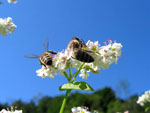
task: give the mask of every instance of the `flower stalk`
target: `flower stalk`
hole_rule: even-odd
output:
[[[69,93],[70,95],[71,90],[67,90],[64,98],[62,104],[61,108],[59,113],[63,113],[66,103]]]
[[[65,105],[66,105],[66,103],[68,96],[71,92],[71,90],[66,90],[66,93],[64,98],[62,104],[60,111],[60,113],[63,113]],[[73,76],[72,77],[72,72],[71,65],[69,65],[68,69],[69,67],[69,74],[70,74],[68,78],[68,76],[65,70],[64,74],[65,76],[68,81],[68,84],[70,82]],[[75,76],[72,81],[73,82],[76,78],[79,73],[83,67],[85,63],[83,63],[79,69],[78,70],[77,72],[76,70]]]
[[[85,63],[84,62],[76,73],[74,78],[73,79],[72,81],[73,83],[79,73],[83,67]]]

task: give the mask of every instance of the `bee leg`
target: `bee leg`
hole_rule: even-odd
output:
[[[40,65],[43,65],[40,59],[39,61]]]
[[[44,64],[39,60],[40,65],[42,65],[46,68],[47,68],[45,64]]]
[[[44,63],[43,65],[47,70],[47,67]]]

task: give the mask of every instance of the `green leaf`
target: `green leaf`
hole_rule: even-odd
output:
[[[59,88],[60,91],[69,90],[83,90],[90,91],[94,91],[94,90],[90,85],[85,82],[81,81],[79,81],[72,83],[68,83],[61,86]]]
[[[145,112],[147,112],[150,108],[148,106],[146,109],[145,107]]]
[[[0,1],[0,5],[4,3]]]

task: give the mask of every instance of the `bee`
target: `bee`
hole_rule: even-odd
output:
[[[72,39],[69,43],[67,49],[68,47],[68,50],[72,52],[72,58],[73,58],[80,61],[87,63],[89,63],[94,62],[94,58],[89,54],[94,53],[91,51],[89,51],[85,48],[87,48],[86,44],[83,42],[85,41],[83,41],[77,37],[76,37],[72,38]]]
[[[57,53],[51,50],[48,50],[49,43],[47,38],[46,38],[43,44],[44,47],[46,51],[47,52],[43,52],[40,56],[34,54],[26,55],[25,56],[25,57],[30,58],[35,58],[39,59],[39,63],[42,65],[46,68],[48,66],[52,66],[53,62],[53,58]]]

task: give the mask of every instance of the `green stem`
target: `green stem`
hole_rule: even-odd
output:
[[[69,75],[70,73],[69,78],[69,82],[70,82],[72,77],[73,77],[72,73],[72,69],[73,68],[69,67]]]
[[[65,70],[64,72],[63,72],[68,81],[70,81],[68,76]]]
[[[67,99],[68,95],[70,94],[71,90],[67,90],[62,104],[61,108],[59,113],[63,113],[64,109]]]
[[[75,76],[72,81],[73,82],[76,78],[79,73],[83,67],[85,63],[83,63],[79,69],[75,74]]]
[[[66,92],[62,105],[59,113],[63,113],[66,103],[68,95],[70,94],[71,90],[66,90]],[[73,77],[72,72],[72,68],[71,70],[69,66],[69,71],[70,75],[69,78],[65,70],[64,74],[66,78],[67,78],[67,79],[69,83],[72,77]],[[83,67],[85,63],[83,63],[79,69],[75,74],[75,76],[72,81],[73,82]]]

